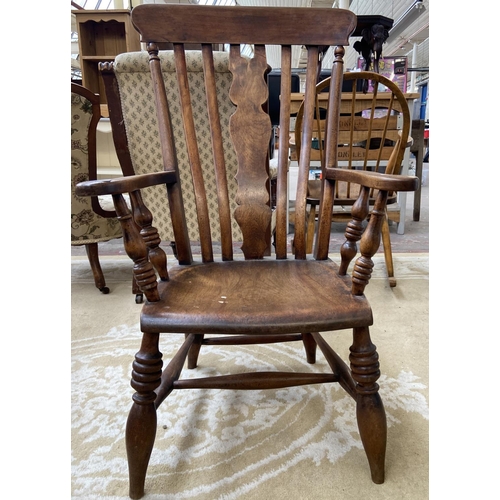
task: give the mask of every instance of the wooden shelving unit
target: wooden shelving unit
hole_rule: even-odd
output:
[[[94,92],[100,94],[101,103],[105,105],[103,111],[107,111],[107,102],[102,79],[99,73],[98,64],[102,62],[113,61],[118,54],[126,52],[141,50],[139,33],[133,27],[130,18],[130,10],[73,10],[71,13],[75,14],[78,33],[80,61],[83,86],[88,88]]]

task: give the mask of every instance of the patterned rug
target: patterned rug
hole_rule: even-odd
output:
[[[298,499],[428,499],[428,254],[394,254],[397,288],[389,288],[382,256],[377,256],[375,272],[366,294],[373,307],[375,324],[370,330],[380,356],[382,375],[379,382],[388,420],[388,442],[386,464],[386,482],[382,485],[373,485],[356,425],[354,402],[336,384],[263,391],[208,391],[208,397],[200,390],[174,391],[158,410],[157,434],[146,481],[146,499]],[[131,362],[139,347],[140,337],[138,321],[141,306],[135,303],[131,290],[131,264],[128,259],[117,257],[100,259],[111,294],[103,295],[95,288],[86,258],[76,257],[72,262],[72,499],[128,499],[128,476],[124,437],[124,430],[133,392],[130,383]],[[184,378],[255,368],[319,372],[329,370],[320,352],[316,365],[307,365],[301,342],[278,345],[225,347],[206,347],[201,351],[198,369],[183,371]],[[348,358],[351,335],[346,331],[324,335],[343,360]],[[181,335],[163,339],[161,349],[166,361],[184,339]]]

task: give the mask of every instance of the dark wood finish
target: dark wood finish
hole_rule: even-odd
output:
[[[141,42],[204,43],[235,44],[247,43],[258,44],[276,44],[279,36],[279,45],[348,45],[350,33],[356,28],[356,17],[349,11],[338,9],[333,17],[328,15],[331,28],[321,33],[316,27],[325,24],[325,9],[309,8],[306,13],[303,9],[283,8],[277,17],[273,7],[253,7],[249,10],[243,11],[241,7],[205,6],[200,10],[189,9],[190,26],[186,28],[186,6],[178,5],[169,7],[168,11],[155,5],[140,6],[140,13],[132,14],[132,22],[141,35]]]
[[[378,247],[388,194],[396,190],[415,190],[417,178],[336,169],[337,145],[344,48],[357,22],[352,12],[337,9],[237,8],[148,4],[134,8],[131,19],[147,45],[158,117],[165,172],[147,175],[131,175],[118,180],[84,183],[78,188],[80,194],[111,193],[125,237],[126,252],[134,261],[136,276],[147,298],[141,313],[142,344],[134,360],[132,373],[133,403],[127,424],[126,438],[130,475],[130,497],[143,497],[148,463],[154,441],[157,408],[172,391],[194,388],[259,389],[338,382],[356,402],[360,431],[374,482],[383,482],[386,434],[385,417],[376,382],[380,375],[376,350],[370,340],[369,327],[373,322],[371,307],[363,293],[373,266],[372,257]],[[219,257],[214,254],[206,231],[201,256],[193,260],[184,214],[168,102],[158,57],[158,43],[173,43],[183,110],[184,129],[189,141],[192,175],[196,178],[200,226],[205,225],[203,177],[199,170],[189,91],[187,87],[183,43],[201,43],[214,155],[213,165],[220,182],[221,225],[227,229],[228,206],[222,146],[214,95],[212,43],[229,43],[233,80],[229,93],[237,108],[230,121],[231,136],[239,164],[236,218],[242,229],[244,258],[235,259],[228,249]],[[304,222],[298,224],[294,256],[286,253],[286,221],[288,133],[281,136],[278,161],[276,255],[266,256],[265,243],[270,221],[267,154],[272,125],[263,105],[268,95],[264,76],[268,70],[263,43],[282,45],[282,103],[290,102],[291,44],[306,45],[309,51],[304,119],[305,138],[312,137],[318,45],[336,44],[326,141],[329,161],[325,174],[315,258],[306,256],[305,221],[308,165],[301,165],[297,197]],[[259,372],[190,379],[181,378],[185,362],[194,370],[201,349],[216,345],[272,343],[302,341],[308,362],[314,363],[318,345],[332,369],[326,373]],[[150,228],[153,223],[139,194],[141,189],[156,183],[165,185],[181,264],[171,266],[167,275],[165,258],[154,259],[139,227]],[[362,184],[360,201],[355,202],[353,230],[348,236],[340,267],[328,258],[330,223],[336,181]],[[353,329],[350,368],[333,350],[318,332]],[[183,345],[162,372],[162,355],[159,349],[159,336],[171,333],[185,333]],[[366,231],[358,224],[368,214],[368,194],[373,188],[379,191]],[[241,57],[239,43],[256,43],[253,59]],[[356,242],[360,241],[360,257],[355,261],[353,277],[346,275],[347,264],[356,256]],[[283,104],[281,130],[288,131],[289,108]],[[122,196],[130,191],[135,213],[128,212]],[[155,279],[155,267],[163,267],[164,280]],[[146,231],[156,242],[156,236]]]
[[[254,58],[249,61],[240,55],[240,46],[232,44],[230,50],[230,68],[233,75],[233,82],[230,93],[232,101],[236,104],[238,110],[231,116],[230,126],[231,134],[238,159],[238,182],[239,188],[237,193],[238,207],[235,212],[235,217],[243,232],[243,241],[242,250],[247,259],[263,259],[267,246],[266,234],[271,222],[271,209],[269,205],[269,194],[266,184],[269,176],[266,167],[271,127],[270,117],[262,110],[262,106],[267,100],[267,86],[264,78],[267,68],[264,46],[256,45]],[[260,110],[256,114],[253,110]]]
[[[389,31],[393,26],[394,21],[393,19],[378,15],[364,15],[362,16],[357,16],[357,25],[355,30],[351,36],[354,37],[361,37],[364,29],[369,28],[375,24],[380,24],[384,26]]]
[[[115,149],[123,175],[127,176],[135,174],[129,150],[126,131],[123,114],[121,106],[121,102],[118,84],[114,75],[113,68],[113,62],[101,62],[99,68],[103,82],[108,104],[108,113],[112,129],[113,140]]]
[[[411,145],[412,140],[409,136],[410,128],[410,114],[406,98],[396,85],[388,79],[376,73],[370,72],[354,72],[343,75],[343,83],[352,85],[352,92],[343,92],[339,110],[333,110],[334,115],[340,114],[338,133],[334,139],[338,147],[334,148],[326,143],[325,138],[327,120],[321,116],[330,108],[328,102],[322,97],[322,93],[333,85],[328,78],[316,85],[315,117],[312,132],[312,137],[318,142],[318,149],[302,147],[311,141],[311,130],[303,126],[306,97],[298,112],[295,131],[295,150],[291,157],[298,160],[300,165],[309,165],[310,161],[321,161],[323,176],[329,178],[326,172],[330,165],[336,165],[339,161],[347,172],[379,172],[396,175],[400,174],[405,148]],[[348,178],[344,181],[336,175],[335,189],[334,193],[335,205],[343,207],[340,211],[332,208],[331,220],[336,222],[353,220],[347,225],[345,252],[356,252],[356,243],[361,236],[362,222],[372,212],[359,212],[361,219],[355,213],[355,205],[363,194],[358,180]],[[309,208],[307,219],[307,234],[306,253],[312,253],[317,210],[320,204],[322,183],[318,180],[310,180],[308,184],[307,204]],[[396,286],[388,222],[389,216],[386,212],[382,219],[381,229],[385,260],[390,286]],[[358,92],[359,83],[369,80],[377,84],[374,92],[370,94]],[[375,203],[378,187],[372,186],[368,194],[368,203],[371,208]],[[397,191],[388,191],[387,205],[397,204]],[[301,204],[300,212],[295,214],[296,226],[298,217],[303,220],[303,208]],[[387,91],[378,91],[378,85],[383,85]],[[322,231],[328,231],[328,222],[324,219],[325,225]],[[400,190],[405,192],[409,186],[405,186]],[[395,219],[399,222],[399,210]]]
[[[359,431],[369,463],[373,482],[379,484],[384,483],[384,468],[387,433],[387,427],[385,411],[378,391],[379,387],[377,381],[380,376],[379,357],[375,346],[371,341],[368,327],[353,328],[353,343],[350,349],[351,353],[349,357],[352,377],[356,384],[357,417]]]
[[[214,162],[219,199],[218,202],[221,231],[222,260],[232,260],[233,256],[233,251],[231,233],[231,222],[229,206],[229,197],[226,174],[223,143],[219,112],[217,102],[216,83],[213,58],[213,49],[210,45],[204,44],[202,46],[205,76],[206,94],[209,101],[208,106],[209,117],[211,124],[211,133],[212,147],[214,151]]]
[[[98,254],[98,243],[85,244],[85,248],[93,276],[95,285],[101,292],[105,294],[109,293],[109,289],[106,285],[105,278],[102,269],[100,265]]]
[[[281,135],[283,139],[279,141],[278,162],[279,162],[278,173],[278,178],[276,182],[276,258],[281,259],[286,258],[287,252],[287,240],[286,235],[288,231],[287,224],[288,197],[287,190],[287,184],[289,137],[290,125],[289,117],[290,113],[290,102],[287,100],[281,102],[280,113]],[[281,66],[283,70],[281,74],[281,95],[290,95],[291,89],[291,46],[287,45],[282,45],[281,60]]]

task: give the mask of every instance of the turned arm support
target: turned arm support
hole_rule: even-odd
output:
[[[359,197],[352,209],[352,220],[348,223],[345,235],[346,240],[341,249],[341,258],[340,275],[346,275],[349,264],[357,253],[357,243],[360,239],[360,257],[356,260],[352,275],[352,294],[357,295],[362,295],[369,281],[373,267],[372,257],[377,251],[380,245],[380,237],[382,225],[386,216],[386,208],[388,193],[394,191],[416,191],[419,181],[418,177],[384,174],[374,172],[350,170],[335,168],[326,169],[325,178],[327,182],[344,181],[360,184],[361,186]],[[378,190],[374,205],[370,211],[369,194],[372,189]],[[363,230],[363,222],[369,214],[370,216],[367,227]]]
[[[140,190],[154,185],[175,183],[177,177],[175,172],[159,172],[147,174],[130,176],[113,179],[88,181],[77,184],[75,192],[80,196],[112,195],[118,221],[120,222],[124,238],[124,244],[127,254],[134,262],[134,273],[136,281],[149,302],[159,301],[156,273],[157,272],[162,280],[168,280],[167,261],[165,253],[159,246],[161,241],[157,231],[152,225],[153,216],[142,200]],[[133,210],[133,216],[123,197],[123,193],[130,193]]]

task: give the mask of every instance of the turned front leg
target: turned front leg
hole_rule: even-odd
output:
[[[375,345],[371,342],[368,326],[353,329],[353,344],[350,348],[351,375],[356,383],[357,400],[357,423],[364,449],[367,456],[371,472],[373,483],[380,484],[384,482],[385,459],[387,434],[387,425],[384,407],[378,391],[379,387],[376,382],[380,376],[378,356]]]
[[[140,351],[136,354],[133,366],[131,385],[137,391],[133,396],[133,404],[128,417],[126,429],[126,444],[129,472],[129,496],[133,499],[138,499],[144,496],[144,487],[147,468],[155,440],[157,421],[155,403],[156,395],[155,391],[161,383],[162,364],[162,354],[158,349],[159,334],[144,334]]]

